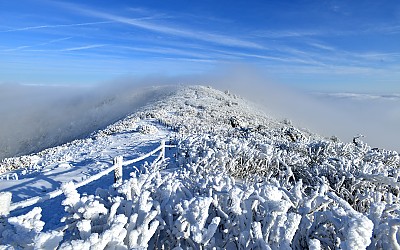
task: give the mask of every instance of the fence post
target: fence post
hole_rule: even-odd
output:
[[[114,183],[122,183],[123,172],[122,170],[123,162],[123,158],[122,156],[118,156],[114,158],[113,162],[115,167],[114,174]]]
[[[11,201],[12,197],[12,193],[10,192],[0,192],[0,216],[7,216],[9,214],[10,210]]]
[[[161,143],[161,159],[164,160],[165,156],[165,140],[162,140]]]

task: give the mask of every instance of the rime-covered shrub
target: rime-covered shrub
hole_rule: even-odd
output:
[[[154,134],[158,132],[158,131],[157,127],[156,127],[152,125],[146,124],[142,124],[144,125],[139,125],[138,128],[137,128],[140,133],[145,134]]]
[[[390,236],[396,225],[394,220],[386,226],[389,233],[380,232],[381,241],[372,240],[373,233],[379,233],[375,227],[382,227],[382,222],[376,208],[374,219],[355,210],[344,200],[336,195],[330,188],[326,179],[312,187],[308,194],[304,192],[306,188],[300,179],[290,188],[282,186],[277,179],[259,179],[255,181],[238,181],[221,171],[209,171],[212,165],[191,163],[183,166],[177,171],[166,171],[160,170],[165,166],[158,163],[144,167],[140,173],[119,185],[115,185],[107,189],[98,189],[95,195],[79,195],[71,183],[63,185],[63,190],[66,197],[63,204],[67,213],[65,220],[69,229],[63,233],[55,231],[40,233],[42,225],[30,231],[28,244],[36,247],[48,238],[52,239],[50,243],[61,242],[60,249],[92,248],[97,249],[168,248],[227,248],[300,249],[312,247],[352,249],[365,249],[371,242],[380,247],[396,244]],[[40,210],[35,209],[29,217],[40,219]],[[10,217],[6,231],[10,232],[13,219]]]
[[[62,239],[63,233],[58,231],[46,232],[41,232],[45,223],[39,219],[41,219],[41,207],[35,207],[29,212],[23,215],[16,217],[4,218],[0,218],[0,248],[3,247],[6,249],[55,249],[59,244]]]
[[[18,218],[4,218],[0,226],[0,244],[15,247],[77,249],[312,249],[399,249],[400,206],[399,197],[400,158],[397,152],[372,148],[356,137],[352,143],[343,143],[338,140],[323,139],[306,131],[297,129],[289,122],[280,123],[266,118],[253,110],[244,108],[243,101],[238,97],[201,87],[183,89],[181,94],[143,109],[137,116],[142,119],[138,130],[148,131],[156,120],[162,126],[172,129],[177,147],[170,155],[175,155],[172,159],[144,165],[127,180],[105,189],[97,189],[94,195],[79,194],[72,183],[63,184],[65,214],[63,219],[67,229],[63,231],[51,230],[42,233],[43,224],[40,220],[40,210],[36,209]],[[110,133],[126,129],[132,125],[128,120],[115,127]],[[15,235],[22,232],[26,237],[23,242],[15,243]]]

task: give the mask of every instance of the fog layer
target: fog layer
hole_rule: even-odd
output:
[[[13,84],[0,84],[0,159],[7,157],[15,156],[37,152],[49,147],[62,144],[78,138],[82,138],[101,128],[124,117],[143,105],[153,102],[165,94],[171,93],[174,88],[169,86],[154,88],[145,86],[151,84],[144,80],[136,82],[131,80],[121,80],[89,87],[45,86],[32,86]],[[157,82],[155,78],[150,81]]]
[[[392,94],[363,94],[363,89],[357,90],[353,93],[319,93],[302,90],[300,85],[296,88],[284,86],[269,78],[260,71],[250,67],[237,67],[233,69],[229,69],[216,73],[213,80],[215,86],[221,89],[227,89],[263,106],[266,113],[278,119],[289,119],[297,126],[302,127],[326,137],[336,136],[343,141],[348,142],[352,141],[353,137],[360,135],[365,136],[361,139],[366,142],[372,147],[400,151],[400,134],[398,130],[400,126],[400,95]]]

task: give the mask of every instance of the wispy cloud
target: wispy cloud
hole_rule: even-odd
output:
[[[400,53],[385,53],[373,52],[370,52],[366,53],[359,53],[353,56],[356,56],[362,59],[368,60],[372,60],[377,61],[375,60],[386,61],[396,61],[400,59]]]
[[[278,62],[285,63],[286,65],[290,64],[317,65],[321,66],[322,64],[316,61],[311,59],[295,57],[288,54],[283,54],[274,56],[272,55],[258,54],[248,53],[233,51],[215,50],[215,51],[228,55],[235,56],[238,58],[252,58],[259,59],[267,61]]]
[[[166,57],[162,59],[167,60],[176,61],[176,60],[189,62],[202,63],[216,63],[216,60],[208,59],[201,59],[189,58],[181,57],[175,58],[177,57],[170,58]]]
[[[253,32],[254,36],[262,38],[268,38],[272,39],[281,38],[291,38],[302,37],[317,36],[325,33],[315,30],[287,30],[275,31],[271,31],[265,30],[267,31],[259,31],[261,30]]]
[[[362,32],[369,33],[377,33],[394,34],[399,34],[400,32],[400,25],[383,25],[379,26],[373,26],[366,29]]]
[[[139,47],[119,46],[115,46],[115,48],[141,52],[152,53],[164,55],[175,55],[191,57],[196,58],[201,58],[206,59],[211,57],[210,53],[206,53],[206,52],[203,53],[195,52],[188,50],[177,49],[173,48],[169,48],[163,47],[164,48],[158,47],[147,48],[145,47]]]
[[[250,41],[240,39],[233,37],[222,35],[201,31],[194,31],[190,30],[180,27],[176,27],[168,26],[144,20],[143,18],[134,19],[90,9],[89,8],[77,5],[64,3],[59,4],[74,11],[88,16],[100,18],[115,22],[121,23],[156,32],[175,36],[204,41],[227,46],[241,47],[257,49],[263,49],[264,47],[257,43]]]
[[[19,28],[11,29],[0,31],[0,33],[10,32],[25,31],[40,29],[51,28],[73,27],[78,26],[86,26],[104,24],[113,23],[113,21],[103,21],[99,22],[90,22],[82,23],[68,24],[50,25],[31,26]]]
[[[92,45],[83,46],[79,47],[75,47],[62,49],[59,51],[73,51],[84,50],[97,48],[107,46],[103,44],[94,44]]]
[[[32,47],[33,46],[19,46],[19,47],[8,49],[3,50],[3,52],[9,52],[16,51]]]
[[[308,44],[311,46],[319,49],[330,51],[335,51],[336,49],[334,47],[324,44],[316,42],[312,42]]]
[[[150,9],[139,7],[134,7],[136,8],[131,7],[127,9],[130,12],[138,14],[145,16],[147,16],[148,17],[143,19],[164,19],[173,18],[175,17],[164,13],[159,12],[155,12],[155,11]]]
[[[22,50],[26,52],[48,52],[46,53],[53,52],[60,52],[77,51],[88,50],[103,47],[107,46],[104,44],[94,44],[92,45],[88,45],[76,47],[63,48],[59,49],[34,49],[35,46],[22,46],[15,48],[11,49],[3,50],[3,52],[11,52],[15,51]]]
[[[253,32],[252,35],[256,37],[274,39],[298,38],[323,37],[327,37],[350,36],[364,34],[400,34],[400,25],[389,24],[377,25],[369,25],[367,24],[363,27],[359,27],[359,29],[343,29],[339,30],[325,29],[324,30],[318,29],[303,30],[299,29],[289,30],[258,30]]]
[[[4,52],[10,52],[15,51],[24,50],[40,46],[43,46],[60,42],[67,40],[72,39],[72,37],[64,37],[66,38],[55,39],[45,42],[37,44],[31,45],[27,45],[21,46],[14,48],[2,50]]]
[[[38,44],[38,46],[42,46],[56,43],[61,42],[63,41],[72,39],[74,37],[67,37],[63,38],[51,40],[50,41]]]

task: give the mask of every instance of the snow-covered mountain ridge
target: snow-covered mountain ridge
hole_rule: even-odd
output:
[[[123,131],[130,131],[134,130],[136,122],[148,118],[156,119],[157,123],[179,130],[180,134],[200,133],[201,131],[205,133],[216,130],[227,131],[228,125],[236,124],[238,129],[266,129],[275,131],[275,135],[282,136],[281,130],[288,127],[288,126],[267,116],[262,112],[260,107],[226,91],[226,93],[208,87],[197,86],[193,87],[181,87],[172,93],[168,92],[164,94],[157,93],[157,87],[153,88],[152,92],[159,96],[153,103],[144,105],[136,112],[102,130],[93,133],[91,137],[85,139],[72,141],[61,146],[50,148],[36,154],[14,157],[5,159],[0,162],[0,173],[17,168],[35,165],[42,158],[49,159],[41,165],[48,165],[59,160],[54,160],[56,153],[74,146],[79,147],[86,142],[90,144],[91,140],[95,138],[104,137],[104,135],[113,134]],[[304,135],[317,137],[304,130]],[[161,87],[158,92],[164,92],[166,87]]]
[[[352,143],[342,143],[334,138],[328,139],[294,127],[288,121],[280,122],[268,117],[255,106],[232,94],[200,86],[178,88],[176,93],[144,107],[139,111],[95,133],[89,138],[46,150],[34,155],[3,160],[1,167],[12,180],[1,180],[0,191],[10,191],[20,199],[62,187],[65,197],[44,204],[28,213],[14,212],[0,224],[0,244],[15,248],[76,249],[178,248],[263,249],[324,249],[329,248],[354,249],[377,248],[386,249],[399,247],[399,167],[400,161],[397,152],[371,148],[356,137]],[[150,151],[163,138],[178,147],[168,152],[170,160],[145,164],[137,168],[128,167],[133,177],[127,177],[123,184],[113,184],[103,180],[85,189],[75,190],[73,182],[111,166],[113,157],[120,155],[128,159]],[[49,208],[64,218],[62,222],[53,221],[46,213]],[[45,183],[48,179],[56,179],[51,185]],[[36,189],[28,189],[23,186],[33,185]],[[25,234],[24,242],[16,239]],[[60,207],[61,199],[65,212],[55,206]],[[26,168],[10,171],[20,166]]]

